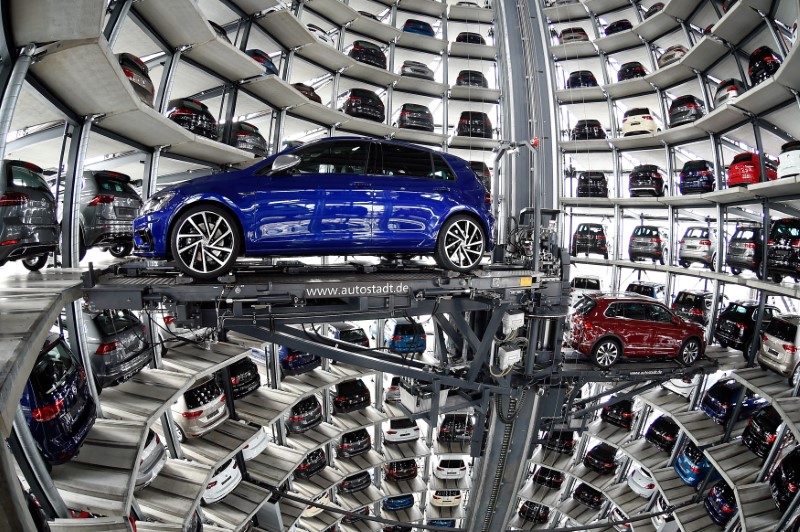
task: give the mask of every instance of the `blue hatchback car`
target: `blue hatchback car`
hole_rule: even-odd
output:
[[[455,519],[433,519],[427,521],[427,525],[454,528],[456,527],[456,523]]]
[[[698,485],[712,469],[711,463],[707,459],[704,454],[693,442],[689,442],[679,455],[674,465],[674,469],[684,483],[689,486],[694,487]],[[714,470],[712,480],[719,475]]]
[[[725,424],[733,414],[738,398],[743,386],[732,379],[725,379],[717,382],[707,391],[701,403],[702,410],[717,423]],[[750,418],[757,411],[766,406],[768,402],[754,393],[749,389],[745,389],[739,416],[739,420]]]
[[[317,356],[297,350],[288,348],[284,346],[279,346],[278,353],[282,375],[299,375],[313,370],[321,365],[321,358]]]
[[[431,25],[427,22],[416,19],[408,19],[404,24],[402,31],[412,33],[414,33],[431,37],[435,37],[435,33]]]
[[[70,350],[61,336],[54,334],[48,338],[38,356],[31,374],[26,384],[20,399],[21,410],[43,457],[52,465],[64,463],[75,456],[96,419],[96,406],[90,394],[84,369],[80,361]]]
[[[412,256],[433,255],[441,268],[465,273],[475,269],[492,246],[493,218],[491,212],[491,197],[465,159],[402,142],[352,137],[334,137],[294,147],[244,170],[203,177],[163,189],[149,199],[134,224],[135,254],[147,258],[172,258],[180,270],[196,279],[212,280],[231,272],[239,255],[255,256],[356,255]]]
[[[704,500],[704,506],[711,519],[718,525],[725,526],[737,511],[737,502],[733,491],[723,479],[715,485],[709,492]]]
[[[399,496],[384,498],[382,502],[382,509],[389,511],[397,511],[410,508],[414,505],[415,500],[412,494],[408,494]]]

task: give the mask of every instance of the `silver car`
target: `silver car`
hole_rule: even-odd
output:
[[[675,45],[666,49],[662,55],[658,57],[657,63],[658,67],[662,68],[678,61],[688,53],[688,49],[682,45]]]
[[[135,490],[139,490],[147,486],[154,480],[166,463],[167,457],[166,449],[159,437],[152,429],[149,429],[144,448],[140,456],[140,464],[135,486]]]
[[[109,171],[88,171],[84,173],[81,195],[80,223],[81,227],[81,256],[87,248],[98,247],[109,251],[114,257],[125,257],[131,253],[133,246],[133,220],[138,217],[143,201],[130,184],[130,177],[121,173]]]
[[[713,271],[716,263],[717,233],[715,229],[711,229],[701,226],[692,226],[687,229],[679,243],[679,252],[678,261],[681,266],[688,268],[692,262],[699,262]]]
[[[177,428],[179,441],[184,441],[186,437],[198,437],[209,432],[225,421],[229,416],[224,394],[213,375],[209,375],[202,378],[181,396],[171,408],[172,416]]]
[[[34,164],[15,160],[5,160],[3,167],[6,189],[0,197],[0,267],[8,261],[23,260],[23,264],[28,270],[35,271],[39,270],[46,265],[48,253],[56,250],[59,242],[59,225],[56,215],[56,201],[43,176],[43,170]]]
[[[95,312],[83,309],[85,334],[93,372],[99,388],[115,385],[128,379],[150,363],[153,351],[147,339],[147,329],[134,312],[127,310],[106,310]]]
[[[419,78],[429,80],[434,80],[434,72],[425,64],[417,61],[405,60],[401,68],[400,75],[405,76]]]
[[[758,364],[789,378],[789,383],[794,387],[800,379],[800,355],[797,350],[800,345],[800,314],[784,314],[774,316],[762,334],[762,342],[757,357]]]

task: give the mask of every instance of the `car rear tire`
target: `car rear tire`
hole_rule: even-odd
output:
[[[695,338],[689,338],[682,346],[679,353],[678,359],[681,364],[685,366],[692,366],[700,356],[700,342]]]
[[[226,209],[215,205],[204,204],[190,208],[180,216],[174,224],[171,234],[171,246],[172,254],[179,269],[195,279],[212,280],[231,272],[239,254],[241,243],[236,220]]]
[[[730,265],[730,270],[733,275],[737,275],[741,274],[742,270],[743,269],[731,266]]]
[[[592,360],[594,364],[603,369],[607,369],[617,363],[622,356],[622,346],[617,340],[610,338],[603,338],[594,347],[592,351]]]
[[[109,253],[113,256],[117,258],[123,258],[129,256],[133,249],[133,242],[121,244],[116,244],[109,248]]]
[[[684,268],[689,268],[690,266],[690,262],[685,260],[681,260],[680,262],[680,266],[681,266]]]
[[[472,271],[480,264],[486,249],[487,238],[481,223],[471,217],[462,214],[454,216],[445,221],[439,232],[435,253],[435,259],[438,265],[445,269],[465,273]]]
[[[723,340],[719,340],[719,344],[722,348],[726,348],[729,346],[728,342]]]
[[[783,279],[783,277],[781,274],[773,272],[769,272],[768,274],[771,280],[776,283],[781,283]]]
[[[708,265],[710,271],[715,271],[716,266],[717,258],[716,254],[713,254],[710,261]]]
[[[794,370],[788,380],[790,384],[793,388],[797,386],[798,380],[800,380],[800,364],[798,364],[794,369]]]
[[[30,271],[38,271],[42,269],[46,264],[48,259],[48,254],[46,253],[44,254],[26,258],[22,260],[23,266]]]

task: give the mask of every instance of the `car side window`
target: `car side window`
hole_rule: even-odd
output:
[[[650,321],[669,323],[672,321],[672,316],[669,311],[662,307],[658,305],[651,305],[647,305],[647,307]]]
[[[407,146],[395,144],[381,143],[382,161],[382,175],[388,176],[409,177],[421,177],[428,178],[432,177],[433,168],[430,153]]]
[[[433,164],[433,178],[450,181],[455,181],[455,176],[453,172],[445,161],[441,156],[436,154],[432,154]]]
[[[628,319],[643,321],[647,320],[647,314],[646,309],[644,304],[636,302],[631,302],[629,303],[624,303],[620,306],[622,306],[623,316]]]
[[[605,313],[605,316],[611,318],[620,317],[624,317],[621,308],[621,304],[615,303],[617,304],[610,304]]]
[[[306,174],[310,173],[319,174],[364,174],[366,170],[369,143],[361,141],[342,141],[338,142],[325,142],[292,152],[301,158],[301,162],[291,170],[295,173]]]

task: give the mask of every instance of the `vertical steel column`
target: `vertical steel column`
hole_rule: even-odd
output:
[[[181,54],[189,47],[183,46],[174,50],[166,62],[154,104],[154,108],[159,114],[163,114],[167,111],[176,70],[180,62]]]
[[[783,443],[788,431],[787,423],[781,423],[781,424],[776,432],[776,437],[770,450],[764,461],[756,479],[756,483],[764,482],[766,480],[771,468],[774,464],[780,453]]]
[[[61,230],[62,234],[62,243],[61,247],[63,264],[65,268],[79,267],[79,244],[80,240],[79,213],[79,201],[85,156],[88,146],[93,117],[84,117],[82,123],[73,128],[68,158],[64,192]]]
[[[767,266],[768,244],[771,221],[770,212],[768,202],[765,198],[762,202],[763,227],[762,236],[762,252],[760,268],[762,273],[762,278],[767,279],[768,273]],[[761,331],[764,320],[764,309],[766,302],[766,294],[763,290],[759,292],[759,306],[754,331]],[[758,350],[758,341],[752,341],[748,349],[748,367],[754,366]],[[763,156],[760,158],[763,166]]]
[[[155,146],[150,152],[146,154],[144,163],[145,167],[145,173],[143,177],[142,188],[142,196],[145,200],[151,197],[156,192],[158,173],[158,167],[163,147],[159,146]]]
[[[17,467],[22,471],[28,466],[23,457],[15,459],[9,447],[22,450],[13,431],[8,439],[8,445],[0,446],[0,530],[16,531],[21,530],[37,530],[35,525],[27,509],[28,504],[27,497],[22,491],[22,487],[18,478]],[[49,510],[45,509],[46,499],[40,497],[31,489],[46,515],[51,518],[59,517],[48,503]],[[27,479],[29,474],[23,473]],[[45,501],[44,505],[41,501]]]
[[[130,10],[133,0],[117,0],[111,3],[110,10],[109,19],[104,29],[103,33],[110,49],[113,49],[115,45],[123,24]]]
[[[8,133],[10,132],[11,124],[19,96],[27,73],[33,60],[32,56],[35,49],[34,44],[30,44],[21,50],[21,52],[13,64],[7,86],[3,94],[2,101],[0,101],[0,161],[5,160]],[[4,193],[6,186],[6,179],[0,180],[0,194]]]

